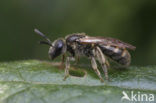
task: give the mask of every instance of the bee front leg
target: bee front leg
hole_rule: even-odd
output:
[[[102,78],[99,70],[98,70],[96,61],[94,57],[91,57],[91,64],[93,69],[96,73],[100,79],[101,82],[104,82],[103,78]]]
[[[68,57],[66,58],[65,67],[65,75],[63,80],[64,80],[68,79],[66,78],[69,77],[70,73],[69,75],[70,63],[70,61],[74,61],[76,60],[72,57]]]
[[[69,73],[70,63],[70,57],[68,57],[66,58],[65,67],[65,75],[63,80],[66,80],[67,77],[69,77]]]

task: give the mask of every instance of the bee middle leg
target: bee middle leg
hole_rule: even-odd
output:
[[[99,47],[97,47],[96,50],[96,55],[97,59],[101,65],[105,75],[106,80],[110,79],[108,77],[108,70],[109,64],[105,57],[103,53]]]
[[[96,73],[100,79],[101,82],[104,82],[103,78],[102,78],[99,70],[98,70],[96,61],[94,57],[91,57],[91,64],[93,69]]]

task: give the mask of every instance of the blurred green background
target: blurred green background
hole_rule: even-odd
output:
[[[40,46],[37,42],[43,38],[37,35],[33,31],[34,28],[37,28],[48,36],[51,40],[55,40],[59,37],[63,37],[68,34],[78,32],[84,32],[92,36],[101,36],[117,38],[129,43],[135,45],[137,48],[135,52],[131,51],[132,57],[132,65],[151,65],[156,64],[156,0],[0,0],[0,61],[8,61],[28,59],[34,59],[49,60],[47,52],[49,48],[48,46]]]

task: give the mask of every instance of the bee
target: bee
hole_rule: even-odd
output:
[[[131,61],[131,56],[127,49],[134,50],[136,49],[136,47],[124,42],[120,41],[120,40],[108,37],[95,37],[89,36],[84,33],[75,33],[68,35],[64,38],[60,38],[56,40],[53,42],[51,42],[49,38],[42,33],[37,29],[34,29],[35,32],[47,40],[48,41],[40,41],[41,44],[46,44],[50,46],[48,54],[53,61],[56,57],[62,55],[62,64],[63,64],[65,60],[65,73],[64,80],[66,80],[66,79],[69,75],[70,62],[79,58],[83,56],[88,57],[90,60],[91,61],[91,65],[93,69],[99,78],[101,82],[104,82],[104,80],[101,75],[100,71],[98,69],[96,61],[97,62],[98,61],[100,63],[104,73],[106,81],[107,79],[108,81],[108,70],[109,66],[110,66],[108,61],[107,58],[109,58],[117,63],[122,65],[125,66],[129,66]],[[65,55],[68,53],[70,55]]]

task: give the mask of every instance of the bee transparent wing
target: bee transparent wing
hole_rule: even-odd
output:
[[[127,48],[133,50],[137,49],[136,48],[136,47],[132,45],[119,40],[114,38],[106,37],[108,38],[103,38],[104,40],[103,44],[111,45],[112,46],[116,46],[120,48]]]
[[[133,50],[135,50],[136,47],[130,44],[126,43],[114,38],[106,37],[85,37],[87,38],[82,38],[78,41],[84,44],[96,44],[105,45],[116,46],[120,48],[127,48]]]

